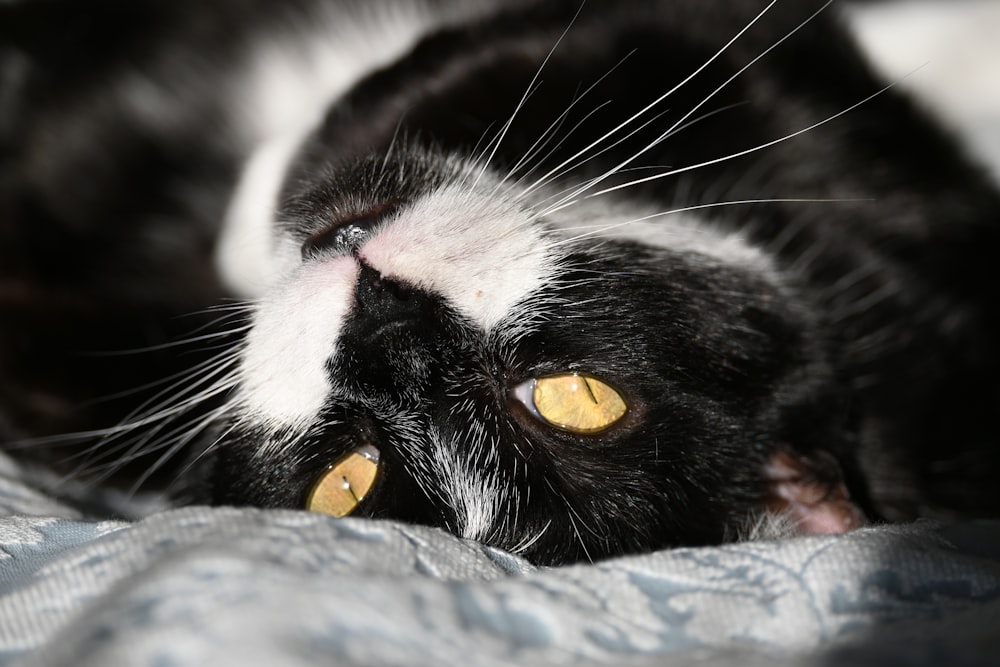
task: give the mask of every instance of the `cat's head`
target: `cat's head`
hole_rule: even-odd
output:
[[[578,26],[576,49],[563,45],[544,69],[556,82],[518,105],[556,37],[469,42],[467,36],[445,35],[400,66],[374,75],[328,112],[325,124],[288,158],[280,207],[266,236],[266,260],[251,267],[266,276],[239,357],[235,391],[220,438],[211,445],[213,500],[393,518],[429,524],[546,562],[564,562],[672,545],[710,543],[734,537],[764,509],[790,510],[810,530],[840,529],[856,524],[835,464],[822,452],[843,453],[850,428],[819,313],[809,310],[792,280],[748,232],[764,215],[748,207],[721,215],[704,208],[719,173],[593,196],[606,186],[635,179],[635,168],[667,170],[673,159],[688,163],[763,142],[764,117],[737,82],[730,92],[748,124],[733,132],[733,116],[710,114],[671,142],[661,142],[665,128],[686,126],[684,111],[666,123],[655,112],[629,124],[629,118],[707,59],[702,50],[672,45],[677,64],[654,90],[634,87],[663,56],[639,27],[632,28],[646,49],[624,65],[628,45],[604,40],[583,51],[588,32]],[[573,103],[575,87],[598,80],[618,106]],[[702,83],[670,99],[689,111],[718,83]],[[738,173],[757,174],[774,166],[764,162],[737,165]],[[515,122],[505,128],[503,119],[516,107]]]
[[[730,537],[777,496],[764,473],[783,444],[836,437],[830,372],[815,325],[761,251],[703,222],[636,205],[596,203],[554,208],[551,191],[531,193],[470,162],[431,151],[399,150],[393,156],[348,161],[292,188],[280,217],[278,278],[256,305],[241,357],[231,423],[216,446],[215,501],[303,508],[309,505],[337,514],[388,517],[434,525],[547,562],[592,558],[674,544],[707,543]]]

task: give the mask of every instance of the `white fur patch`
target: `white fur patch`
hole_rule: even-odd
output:
[[[437,433],[432,433],[434,474],[440,481],[442,490],[455,510],[460,522],[456,532],[466,539],[485,540],[494,528],[502,507],[503,487],[497,473],[495,461],[483,461],[463,450],[456,450],[456,442],[442,442]],[[464,447],[475,447],[474,442],[465,442]],[[496,453],[494,447],[482,451]]]
[[[844,4],[851,28],[878,71],[889,81],[896,81],[960,133],[967,147],[990,167],[1000,181],[1000,35],[1000,3],[990,1],[913,0],[906,2]]]
[[[232,116],[240,121],[241,142],[248,147],[248,159],[227,212],[216,253],[216,265],[226,286],[240,297],[258,297],[281,272],[273,260],[273,230],[277,200],[291,159],[306,137],[318,126],[330,105],[370,73],[401,58],[428,32],[481,9],[477,3],[461,3],[447,12],[431,13],[419,2],[361,4],[353,14],[336,5],[325,14],[304,18],[299,25],[277,27],[273,40],[260,48],[254,55],[233,102]]]
[[[340,329],[353,303],[353,293],[358,271],[357,263],[351,257],[341,257],[301,266],[258,304],[242,355],[239,394],[237,400],[242,412],[276,430],[283,428],[305,429],[313,422],[327,401],[330,385],[325,369],[325,362],[334,353]]]
[[[515,306],[552,279],[556,269],[555,261],[546,241],[537,225],[530,224],[530,213],[498,193],[490,195],[469,192],[458,185],[446,187],[420,200],[402,212],[393,224],[378,234],[363,247],[360,255],[368,264],[388,277],[400,279],[442,296],[457,310],[488,332],[509,315]]]
[[[223,229],[216,249],[215,260],[216,266],[226,286],[240,297],[253,297],[261,295],[275,280],[284,264],[275,240],[274,227],[275,210],[285,171],[300,143],[301,137],[293,135],[267,142],[256,151],[247,163],[227,212]]]

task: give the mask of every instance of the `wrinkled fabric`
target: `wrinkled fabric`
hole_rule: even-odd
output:
[[[305,512],[196,507],[158,511],[139,521],[94,521],[29,489],[6,462],[0,472],[0,664],[61,666],[80,665],[467,665],[987,665],[1000,663],[1000,523],[922,524],[863,529],[850,534],[666,551],[586,565],[539,569],[514,556],[429,528],[361,519],[335,519]]]

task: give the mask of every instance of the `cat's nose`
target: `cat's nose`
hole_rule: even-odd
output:
[[[370,326],[380,327],[386,324],[410,321],[418,322],[427,315],[432,305],[429,298],[414,288],[384,276],[378,271],[362,262],[355,290],[356,299],[355,318],[363,320]]]
[[[301,251],[304,259],[321,254],[333,254],[342,255],[355,253],[387,220],[395,215],[400,206],[398,202],[387,202],[337,221],[327,228],[311,236],[304,242]]]

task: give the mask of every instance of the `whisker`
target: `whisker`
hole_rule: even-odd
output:
[[[554,521],[550,519],[543,527],[533,534],[527,534],[516,544],[509,548],[510,552],[517,555],[525,553],[541,540]]]
[[[208,415],[188,430],[186,434],[172,445],[150,466],[137,479],[128,492],[134,496],[138,491],[154,474],[179,453],[185,450],[191,442],[222,417],[231,409],[229,405],[224,405]],[[144,456],[151,452],[144,451],[139,454]]]
[[[515,181],[515,185],[519,184],[535,172],[546,159],[553,154],[585,123],[602,109],[611,104],[610,99],[598,105],[589,112],[572,127],[555,146],[554,146],[539,160],[537,165],[526,172]],[[498,188],[505,183],[507,178],[519,169],[522,164],[534,159],[541,149],[550,142],[554,135],[547,138],[545,141],[534,154],[529,154],[522,158],[502,181],[498,184]],[[566,110],[557,122],[560,128],[565,119],[565,115],[570,110]]]
[[[545,180],[584,154],[636,120],[692,80],[718,58],[734,43],[754,25],[775,5],[778,0],[772,0],[767,6],[742,29],[715,53],[689,75],[673,87],[624,121],[555,167],[546,174],[539,180]],[[524,194],[529,194],[538,186],[533,186],[528,188]]]
[[[564,123],[570,112],[599,85],[612,74],[619,69],[624,62],[636,52],[633,50],[624,56],[604,74],[585,89],[583,93],[575,97],[563,112],[549,126],[501,181],[498,187],[504,183],[526,163],[531,161],[557,133]],[[601,109],[610,104],[610,100],[598,105],[581,119],[569,132],[565,134],[547,155],[551,155],[554,151],[561,147],[565,142],[580,126]],[[532,168],[518,179],[519,181],[531,174],[536,168]]]
[[[855,199],[831,198],[764,198],[760,199],[746,199],[707,203],[680,207],[647,215],[608,225],[582,226],[566,229],[587,229],[591,230],[571,237],[551,241],[544,247],[556,247],[572,243],[587,238],[599,236],[615,229],[650,220],[693,211],[732,206],[774,203],[837,203],[855,201]]]
[[[472,184],[467,186],[470,190],[474,189],[488,168],[515,118],[520,110],[539,88],[540,84],[533,81],[526,90],[511,116],[490,140],[486,144],[481,152],[472,160],[472,164],[479,169],[475,179]]]
[[[787,141],[825,125],[851,112],[900,84],[901,80],[888,84],[879,90],[837,113],[809,126],[774,140],[718,158],[676,169],[657,175],[610,187],[600,191],[586,195],[586,198],[597,197],[614,191],[712,165],[761,151]]]
[[[388,162],[396,145],[398,137],[406,116],[406,111],[403,111],[400,115],[393,133],[392,137],[386,150],[382,162],[379,174],[379,178],[384,177]]]
[[[189,379],[200,371],[216,363],[222,363],[223,359],[218,355],[194,366],[136,387],[105,395],[84,403],[85,406],[102,404],[137,394],[175,380],[179,381],[163,390],[149,400],[154,400],[180,384],[182,380]],[[142,407],[136,409],[141,411]],[[227,346],[226,351],[230,351]]]
[[[554,181],[579,168],[603,154],[617,147],[654,123],[670,110],[665,110],[657,114],[615,141],[593,154],[582,157],[579,161],[569,165],[564,169],[550,176],[543,182],[535,184],[543,187]],[[573,197],[580,187],[590,187],[594,183],[598,182],[602,176],[598,176],[586,181],[584,186],[577,186],[565,189],[541,201],[546,201],[567,193],[575,193],[568,196]],[[547,214],[548,208],[538,215],[541,216]],[[522,197],[527,195],[526,191]]]
[[[555,203],[537,213],[537,217],[543,217],[563,208],[567,193],[571,193],[585,191],[604,178],[603,174],[592,178],[579,185],[561,190],[541,200],[543,202],[559,198]],[[558,175],[554,176],[552,180],[557,179],[619,145],[650,125],[668,112],[664,111],[658,114],[613,144],[569,167]],[[672,130],[671,137],[701,122],[718,114],[744,105],[746,103],[734,103],[708,112]],[[670,166],[658,167],[650,165],[641,165],[634,167],[622,167],[617,171],[616,175],[638,170],[670,169]],[[576,195],[570,194],[570,198]],[[573,200],[574,203],[580,200]]]
[[[540,75],[555,52],[576,21],[583,9],[585,3],[581,3],[576,13],[550,50],[537,69],[524,94],[500,132],[489,155],[485,160],[479,173],[472,185],[472,190],[476,187],[491,163],[498,149],[521,109],[525,104],[534,88],[538,85]]]
[[[89,454],[67,477],[82,479],[93,485],[99,485],[130,463],[149,456],[158,451],[167,450],[138,477],[129,494],[134,495],[151,476],[177,454],[185,448],[231,408],[228,403],[214,409],[195,423],[184,421],[178,424],[172,419],[165,419],[155,424],[138,438],[125,441],[112,446],[114,439],[98,442],[87,450]]]
[[[159,408],[150,408],[155,405],[157,400],[166,397],[170,397],[159,405],[167,405],[171,402],[177,403],[177,399],[187,396],[223,372],[239,359],[239,350],[230,350],[223,354],[203,362],[186,372],[179,374],[179,380],[161,390],[131,411],[124,419],[128,421],[136,417],[141,417],[145,413],[155,413]],[[172,393],[180,387],[185,387],[180,392]],[[173,378],[167,378],[164,382],[169,381]]]
[[[828,0],[825,4],[794,28],[738,70],[710,93],[656,139],[632,156],[615,167],[611,168],[600,177],[597,182],[617,174],[619,170],[667,139],[688,119],[699,109],[721,91],[764,57],[799,31],[832,4],[833,0]],[[627,187],[669,176],[689,170],[689,168],[669,171],[659,175],[604,189],[587,197],[593,197]],[[751,153],[755,150],[751,150],[734,154],[728,157],[698,165],[705,166]],[[575,197],[585,194],[586,190],[582,188],[571,196]],[[760,146],[757,150],[765,148],[780,142],[780,140]],[[592,180],[587,187],[593,187],[594,182]],[[824,124],[819,122],[815,127]]]
[[[153,415],[151,419],[131,421],[124,424],[129,428],[104,437],[80,452],[66,458],[67,462],[84,456],[84,464],[95,456],[100,455],[109,456],[125,450],[129,453],[136,449],[137,444],[143,444],[152,440],[177,417],[210,399],[228,392],[236,386],[235,372],[214,384],[210,388],[187,400],[173,406],[171,410],[163,410]],[[115,442],[121,437],[141,427],[152,427],[147,431],[143,432],[138,440]]]
[[[249,330],[252,325],[246,325],[230,329],[215,331],[205,334],[172,340],[168,342],[154,345],[126,349],[92,352],[86,352],[82,356],[101,358],[110,358],[139,355],[181,347],[204,341],[230,337]],[[199,327],[195,331],[216,326],[221,323],[244,313],[230,313]],[[193,348],[193,352],[198,350]]]
[[[186,479],[186,475],[206,456],[213,452],[238,426],[237,422],[232,421],[229,426],[210,443],[206,446],[196,455],[182,468],[178,472],[173,481],[167,486],[166,493],[170,495],[176,492],[177,487]],[[224,411],[219,416],[220,419],[226,416]],[[232,407],[227,406],[227,411]]]

